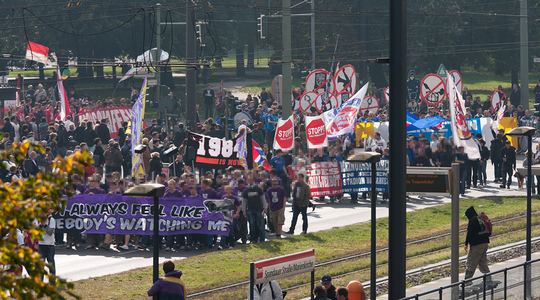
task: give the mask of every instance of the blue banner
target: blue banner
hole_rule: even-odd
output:
[[[367,192],[371,191],[371,163],[347,162],[341,162],[341,167],[342,187],[344,193],[359,192]],[[388,178],[389,160],[382,160],[376,164],[377,173],[376,186],[378,192],[388,192]]]

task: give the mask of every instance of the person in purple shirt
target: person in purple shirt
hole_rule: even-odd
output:
[[[163,198],[180,198],[184,196],[182,192],[177,189],[177,184],[175,180],[174,179],[170,179],[168,182],[168,184],[165,192]]]
[[[271,186],[266,192],[266,199],[268,203],[269,209],[269,216],[275,232],[276,238],[281,238],[282,231],[282,227],[284,223],[285,219],[284,213],[285,207],[285,191],[281,185],[278,177],[274,177],[271,181]]]
[[[212,183],[212,181],[208,179],[204,179],[202,182],[201,187],[199,193],[204,199],[204,200],[211,199],[221,199],[221,198],[215,190],[211,187]]]
[[[166,261],[163,265],[163,269],[165,276],[156,281],[147,293],[149,297],[154,297],[160,300],[184,300],[186,297],[186,290],[185,285],[181,279],[182,272],[178,270],[175,270],[175,264],[171,261]]]

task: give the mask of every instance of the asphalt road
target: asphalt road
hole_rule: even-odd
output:
[[[118,252],[110,250],[68,250],[58,247],[56,257],[57,274],[71,281],[117,273],[137,268],[149,266],[152,264],[151,252],[142,250],[134,250]],[[325,204],[318,205],[315,211],[308,211],[309,225],[309,232],[325,230],[370,220],[370,201],[361,201],[356,205],[343,203]],[[525,195],[525,190],[518,190],[515,182],[510,190],[499,188],[498,184],[490,183],[488,186],[470,190],[465,197],[502,196],[508,196]],[[407,210],[411,211],[449,202],[449,197],[413,197],[407,199]],[[182,259],[198,253],[192,251],[170,252],[162,251],[160,256],[162,261],[170,259]],[[378,201],[377,218],[388,217],[388,202]],[[286,219],[284,227],[284,231],[288,230],[292,213],[289,206],[286,211]],[[301,223],[301,217],[295,233],[300,233]],[[488,178],[492,177],[492,168],[488,166]]]

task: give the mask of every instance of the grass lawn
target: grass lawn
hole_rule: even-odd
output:
[[[355,253],[369,251],[369,223],[362,223],[300,236],[296,236],[283,240],[276,240],[262,244],[239,246],[231,250],[203,253],[177,262],[178,267],[183,271],[185,283],[190,291],[201,291],[209,288],[242,281],[248,279],[248,262],[296,252],[314,247],[319,262]],[[117,274],[75,282],[75,291],[84,299],[98,298],[111,299],[120,297],[129,298],[145,298],[145,292],[148,288],[152,269],[148,267]],[[409,239],[431,236],[450,230],[450,204],[445,204],[434,207],[407,213],[407,233]],[[471,205],[476,206],[479,211],[486,211],[492,219],[525,212],[525,202],[523,198],[485,198],[460,200],[461,216],[465,209]],[[416,256],[413,264],[409,258],[408,268],[446,258],[447,253],[426,254],[434,249],[448,249],[447,241],[427,243],[408,247],[408,256]],[[338,274],[363,266],[369,265],[369,257],[330,266],[317,272],[318,277],[324,272]],[[503,228],[495,226],[495,233],[499,230],[513,230],[507,239],[500,238],[502,243],[512,239],[521,239],[525,236],[517,231],[523,224],[516,222]],[[388,218],[378,220],[378,239],[380,247],[387,246]],[[245,293],[245,289],[239,289],[223,293],[212,299],[239,299]],[[305,281],[308,275],[301,275],[283,281],[281,286],[290,286]],[[369,278],[360,272],[355,278],[363,280]],[[384,263],[387,255],[379,254],[379,262]],[[534,210],[540,209],[540,203],[534,202]],[[466,219],[461,217],[462,225],[466,225]],[[386,268],[381,268],[381,275],[385,273]]]

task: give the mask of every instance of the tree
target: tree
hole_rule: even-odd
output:
[[[38,224],[47,220],[49,210],[57,211],[61,210],[65,203],[65,198],[73,193],[70,174],[82,172],[82,167],[92,162],[89,153],[77,152],[65,158],[56,158],[53,163],[53,172],[47,173],[39,173],[35,176],[10,182],[0,182],[0,270],[8,270],[0,272],[0,298],[33,299],[46,297],[54,299],[63,299],[68,295],[78,298],[71,290],[72,284],[51,274],[38,253],[28,246],[17,244],[17,229],[25,231],[33,241],[43,236],[44,231]],[[45,148],[27,141],[18,144],[13,144],[10,149],[0,150],[0,158],[3,167],[7,161],[21,165],[30,149],[43,153]],[[23,276],[19,270],[23,266],[29,276]]]

